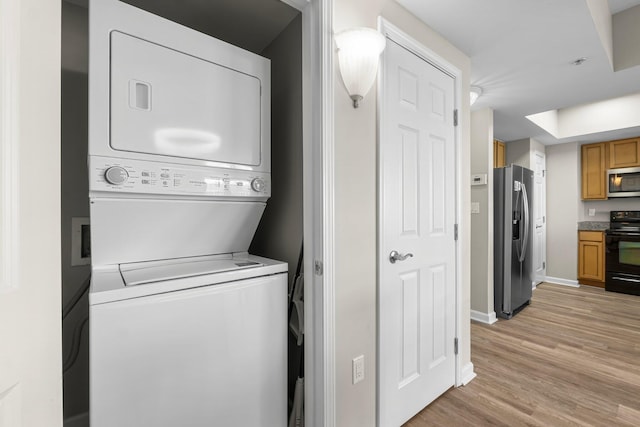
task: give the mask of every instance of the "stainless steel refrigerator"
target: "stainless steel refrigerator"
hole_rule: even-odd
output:
[[[533,222],[531,218],[533,194],[533,171],[517,165],[512,165],[494,170],[494,309],[498,317],[509,319],[523,308],[530,303],[532,292],[532,254]]]

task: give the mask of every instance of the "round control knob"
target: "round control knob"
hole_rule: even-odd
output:
[[[265,188],[265,181],[259,178],[256,178],[251,181],[251,187],[254,191],[259,192],[263,192]]]
[[[107,182],[113,185],[118,185],[122,184],[126,182],[129,176],[127,172],[123,167],[117,166],[113,166],[108,168],[105,172],[104,176]]]

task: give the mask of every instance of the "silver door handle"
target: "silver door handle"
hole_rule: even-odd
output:
[[[389,260],[392,264],[396,262],[397,261],[403,261],[407,259],[409,257],[413,257],[413,253],[408,253],[404,255],[403,255],[398,252],[394,250],[390,252],[389,256]]]

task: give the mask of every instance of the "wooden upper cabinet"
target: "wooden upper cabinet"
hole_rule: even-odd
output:
[[[606,143],[601,143],[581,145],[581,164],[582,186],[582,199],[586,200],[603,199],[607,199],[606,188]]]
[[[635,167],[640,166],[640,138],[634,138],[630,139],[611,141],[608,143],[609,153],[609,160],[608,165],[610,169],[629,167]]]
[[[498,140],[494,140],[493,146],[493,150],[494,168],[506,167],[506,159],[505,144]]]

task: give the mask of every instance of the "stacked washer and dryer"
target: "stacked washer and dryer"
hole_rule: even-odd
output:
[[[269,60],[115,0],[90,0],[89,161],[92,268],[90,299],[90,418],[92,427],[259,426],[282,426],[286,424],[287,264],[251,255],[247,251],[271,192],[270,165],[270,67]]]

